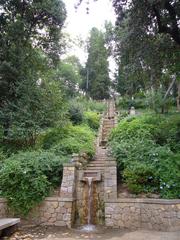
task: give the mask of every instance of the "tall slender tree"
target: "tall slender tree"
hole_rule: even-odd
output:
[[[90,36],[88,46],[88,59],[86,65],[87,76],[86,77],[84,86],[86,90],[90,97],[94,99],[100,99],[109,98],[109,90],[110,84],[109,71],[108,66],[109,68],[108,57],[108,52],[105,46],[105,37],[104,35],[101,31],[96,28],[92,28],[90,32]]]

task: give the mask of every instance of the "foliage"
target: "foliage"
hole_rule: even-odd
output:
[[[129,1],[114,0],[113,3],[117,16],[116,26],[114,32],[115,49],[114,53],[118,67],[118,71],[116,75],[116,90],[123,96],[128,95],[130,99],[137,93],[142,90],[147,93],[152,92],[152,99],[151,108],[153,108],[157,111],[162,106],[168,105],[169,101],[163,103],[164,96],[174,78],[178,80],[178,71],[179,67],[178,60],[178,45],[172,33],[178,32],[177,27],[177,18],[179,14],[177,1],[139,1],[135,0]],[[171,97],[177,97],[177,80],[176,82],[176,86],[170,94]],[[173,25],[176,26],[176,30],[173,31]],[[169,31],[162,32],[162,28]],[[143,101],[139,101],[140,105],[143,105]],[[171,9],[173,12],[173,18],[172,15]]]
[[[46,1],[36,0],[38,1],[1,1],[0,6],[1,11],[0,22],[0,76],[0,118],[3,129],[3,138],[0,140],[6,143],[12,143],[19,148],[25,145],[34,145],[37,133],[43,127],[52,126],[57,119],[60,119],[60,115],[63,109],[62,104],[63,95],[61,86],[47,78],[49,72],[56,64],[62,51],[62,41],[61,31],[65,20],[66,14],[65,6],[63,2],[58,0]]]
[[[60,183],[62,175],[62,165],[65,159],[54,154],[46,151],[41,151],[35,152],[21,152],[12,156],[6,160],[0,168],[0,190],[4,197],[6,197],[12,209],[18,214],[27,215],[29,211],[44,199],[49,193],[52,187],[58,186]]]
[[[82,104],[76,101],[71,101],[69,105],[69,117],[72,123],[75,124],[79,124],[83,122],[83,108]]]
[[[89,111],[88,112],[84,112],[84,120],[87,125],[91,128],[95,130],[98,130],[100,122],[100,115],[95,112]]]
[[[82,67],[80,64],[78,59],[73,56],[70,57],[60,62],[58,67],[56,73],[55,77],[61,82],[63,83],[64,89],[65,92],[67,97],[73,97],[77,95],[79,89],[79,85],[80,85],[82,80],[80,75],[80,71]]]
[[[73,102],[77,102],[77,104],[80,104],[82,109],[84,110],[82,111],[92,111],[100,113],[103,113],[106,109],[106,103],[102,101],[98,101],[86,98],[87,97],[78,97],[80,98],[75,99],[77,100],[73,99]]]
[[[62,129],[60,128],[55,128],[46,133],[41,141],[42,147],[43,149],[47,149],[53,152],[57,155],[61,154],[67,156],[67,155],[71,155],[73,153],[77,153],[84,152],[91,156],[94,154],[94,147],[95,133],[88,126],[84,125],[79,125],[71,126],[73,125],[68,125]]]
[[[158,170],[158,173],[160,177],[160,192],[162,197],[167,198],[180,198],[180,160],[179,162],[180,157],[180,153],[178,153],[173,155],[169,158],[164,160],[163,159]]]
[[[179,191],[180,186],[177,179],[179,179],[179,164],[178,160],[180,147],[179,129],[180,119],[179,115],[174,114],[174,115],[165,116],[152,114],[151,115],[147,115],[132,117],[128,117],[121,121],[118,125],[112,132],[110,138],[110,144],[113,154],[117,160],[118,166],[120,170],[120,175],[122,175],[130,190],[131,190],[135,193],[144,192],[160,192],[162,198],[178,198],[180,193]],[[165,192],[165,185],[172,186],[168,188]],[[142,180],[144,183],[142,186]]]
[[[108,65],[108,52],[105,46],[105,37],[103,33],[96,28],[92,28],[90,32],[90,35],[88,49],[88,59],[86,65],[87,77],[84,81],[82,87],[88,94],[88,95],[94,99],[105,99],[109,97],[109,91],[110,83]],[[88,77],[88,82],[87,80]]]
[[[159,189],[159,180],[157,176],[156,175],[155,167],[152,165],[146,163],[138,162],[134,162],[126,168],[123,173],[123,177],[127,180],[125,180],[129,189],[133,192],[137,194],[137,193],[146,192],[157,192]]]
[[[140,97],[142,98],[138,97],[138,96],[133,99],[132,99],[128,96],[124,96],[120,98],[119,99],[117,103],[117,106],[121,109],[130,109],[132,106],[136,108],[134,109],[143,109],[147,108],[147,101],[145,97]]]
[[[7,151],[15,152],[19,149],[25,149],[31,147],[33,147],[36,143],[37,138],[41,130],[58,124],[62,124],[63,121],[66,115],[66,106],[61,88],[57,82],[52,82],[49,84],[48,82],[44,82],[42,87],[32,86],[32,82],[25,82],[18,87],[21,94],[16,104],[11,103],[9,102],[0,114],[0,119],[9,119],[10,125],[6,134],[2,135],[1,139],[2,144]],[[31,97],[33,94],[33,98]]]
[[[159,2],[154,0],[150,1],[143,1],[133,0],[129,2],[122,0],[113,0],[113,4],[117,15],[118,16],[117,21],[120,22],[125,16],[125,12],[128,7],[130,17],[133,22],[134,20],[134,24],[135,26],[138,22],[144,29],[151,29],[155,34],[160,33],[166,34],[170,35],[173,40],[178,44],[180,44],[180,35],[178,29],[178,24],[179,8],[178,1],[176,0],[175,1],[165,0]]]

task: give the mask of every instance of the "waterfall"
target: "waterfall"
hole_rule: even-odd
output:
[[[88,181],[88,188],[89,186],[88,195],[88,225],[92,224],[91,223],[91,208],[93,196],[92,195],[92,181],[93,177],[86,177]]]
[[[88,208],[87,225],[82,226],[81,230],[84,231],[88,232],[95,231],[96,229],[95,225],[92,224],[92,220],[91,218],[92,214],[91,210],[92,212],[93,198],[92,185],[93,177],[86,177],[88,185]]]

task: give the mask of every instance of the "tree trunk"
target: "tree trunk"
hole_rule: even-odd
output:
[[[177,109],[180,113],[180,81],[178,81],[177,84],[178,93],[177,100]]]
[[[162,115],[165,111],[165,103],[166,99],[170,92],[176,80],[176,78],[173,78],[172,81],[169,86],[168,90],[167,90],[163,99],[163,103],[162,110],[161,109]]]

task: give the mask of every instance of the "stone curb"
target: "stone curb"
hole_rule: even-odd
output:
[[[124,198],[120,199],[107,199],[106,198],[105,203],[139,203],[156,204],[160,204],[169,205],[176,204],[180,204],[180,199],[171,199],[173,200],[165,199],[154,199],[150,198],[152,199],[144,198],[145,199],[137,198]]]

